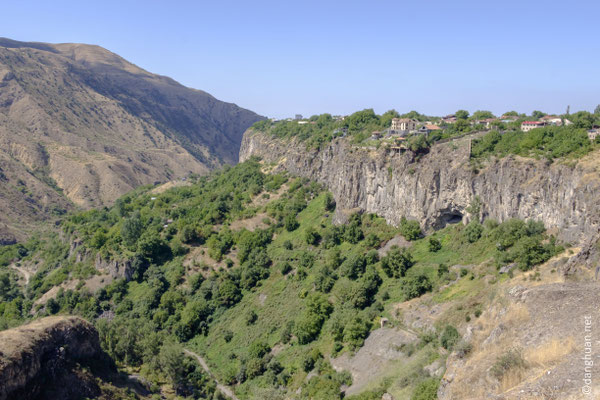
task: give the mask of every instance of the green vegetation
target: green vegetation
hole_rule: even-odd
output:
[[[377,115],[371,108],[353,113],[343,119],[335,119],[329,114],[323,114],[310,117],[306,123],[300,124],[296,121],[279,121],[274,123],[268,120],[260,121],[254,124],[252,128],[256,130],[266,132],[280,138],[290,138],[294,137],[301,141],[306,141],[308,148],[318,148],[336,138],[344,135],[344,130],[356,144],[371,136],[372,132],[390,128],[392,119],[397,117],[402,118],[412,118],[423,121],[429,118],[414,111],[401,115],[393,109],[381,115]]]
[[[37,236],[23,244],[0,247],[0,329],[18,325],[35,315],[78,314],[95,323],[104,349],[120,366],[135,370],[155,385],[170,385],[179,396],[212,397],[215,391],[214,383],[192,359],[182,354],[183,346],[204,355],[218,379],[234,387],[240,398],[282,398],[301,389],[301,398],[340,398],[340,385],[351,383],[348,374],[335,372],[327,359],[358,350],[383,316],[392,319],[392,305],[434,291],[433,301],[446,301],[473,289],[480,282],[467,272],[461,279],[449,266],[495,260],[498,266],[514,261],[524,270],[544,261],[562,249],[539,222],[517,220],[452,225],[424,238],[417,221],[404,220],[397,229],[386,224],[382,218],[372,214],[353,214],[345,225],[333,226],[331,212],[336,207],[331,195],[320,186],[306,180],[262,173],[259,162],[252,160],[199,179],[195,184],[152,195],[149,187],[140,188],[118,200],[114,207],[66,216],[62,222],[63,239],[56,235]],[[414,398],[426,398],[437,383],[420,373],[423,367],[439,356],[439,345],[449,349],[460,344],[457,330],[448,325],[411,350],[415,361],[404,366],[401,389]],[[96,260],[127,266],[127,278],[113,280],[94,268]],[[19,285],[17,272],[7,266],[37,264],[37,271],[25,289]],[[381,257],[376,249],[400,234],[411,240],[411,248],[393,247]],[[38,300],[52,287],[63,285],[55,297],[44,303]],[[90,278],[107,280],[90,290]],[[440,291],[440,287],[455,279],[459,282]],[[262,221],[262,225],[249,225],[254,220]]]
[[[572,125],[561,127],[545,127],[534,129],[528,132],[522,132],[518,130],[511,131],[501,134],[496,131],[491,131],[480,139],[473,141],[472,150],[472,158],[482,158],[491,155],[502,157],[513,154],[528,157],[543,157],[550,160],[565,157],[580,157],[590,152],[595,146],[588,138],[586,129]]]

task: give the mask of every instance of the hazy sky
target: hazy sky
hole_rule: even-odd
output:
[[[385,1],[212,1],[99,1],[3,1],[1,13],[0,36],[26,41],[91,43],[101,45],[149,71],[169,76],[188,86],[207,91],[222,100],[233,102],[267,116],[284,117],[299,113],[306,115],[320,113],[345,114],[369,107],[380,113],[392,108],[404,112],[414,109],[427,114],[446,114],[461,108],[469,110],[488,109],[498,113],[513,109],[528,113],[535,109],[554,113],[563,112],[569,104],[572,110],[592,110],[600,101],[600,1],[526,1],[453,1],[449,0]]]

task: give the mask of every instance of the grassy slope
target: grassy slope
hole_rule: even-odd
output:
[[[379,317],[387,317],[396,325],[403,323],[394,311],[406,301],[404,279],[387,277],[378,261],[374,266],[383,281],[371,304],[362,311],[340,301],[346,289],[356,287],[356,282],[340,276],[326,298],[335,306],[332,316],[325,322],[318,338],[308,344],[300,344],[293,338],[289,344],[280,344],[282,332],[290,321],[296,321],[306,308],[306,296],[314,291],[319,279],[318,273],[334,249],[306,244],[305,235],[311,228],[323,234],[332,227],[330,212],[326,211],[327,193],[314,187],[306,192],[310,201],[296,217],[301,225],[290,233],[280,225],[274,228],[274,237],[266,249],[270,258],[269,277],[250,290],[243,289],[241,301],[229,308],[217,307],[209,320],[208,333],[204,336],[199,332],[185,345],[204,355],[219,379],[226,382],[236,375],[251,345],[259,341],[277,349],[275,357],[289,376],[286,392],[292,394],[305,384],[306,375],[302,363],[311,350],[318,349],[326,357],[334,355],[334,340],[331,330],[333,316],[340,317],[346,325],[356,314],[376,326]],[[198,244],[181,245],[179,238],[186,225],[194,224],[199,231],[209,226],[215,235],[233,222],[267,211],[278,199],[258,208],[251,201],[261,194],[253,180],[257,175],[245,174],[251,163],[234,168],[190,188],[177,188],[158,195],[152,200],[147,188],[139,189],[123,202],[127,216],[139,210],[148,231],[157,230],[157,235],[174,250],[178,246],[193,248]],[[459,325],[467,314],[473,314],[489,287],[485,275],[498,276],[492,261],[497,251],[493,230],[485,231],[479,240],[469,243],[465,238],[463,225],[452,225],[432,235],[442,243],[441,251],[429,252],[429,237],[413,241],[410,251],[416,264],[407,271],[408,278],[425,273],[432,283],[434,293],[423,297],[430,304],[452,303],[440,317],[441,322]],[[163,343],[183,316],[182,305],[199,298],[198,292],[191,291],[184,275],[191,271],[182,267],[182,256],[176,256],[167,262],[160,261],[151,267],[153,276],[164,274],[167,293],[182,295],[180,305],[170,312],[168,321],[156,325],[157,308],[163,308],[163,299],[159,295],[160,307],[150,306],[156,282],[145,279],[126,283],[122,296],[109,293],[108,299],[92,293],[78,309],[61,304],[60,313],[78,313],[92,319],[98,316],[102,309],[115,310],[120,317],[145,324],[133,330],[143,336],[139,340],[148,340],[143,330],[156,330],[156,341]],[[30,244],[29,254],[22,257],[20,261],[45,260],[34,280],[29,297],[35,299],[48,289],[66,280],[84,278],[94,272],[89,270],[89,261],[78,263],[68,256],[68,245],[54,239],[42,244]],[[101,254],[127,259],[137,253],[121,242],[120,234],[124,220],[115,208],[107,211],[91,211],[69,219],[65,226],[67,231],[83,238],[86,248],[95,242]],[[399,396],[407,396],[422,378],[422,367],[437,357],[444,356],[438,344],[424,342],[408,362],[392,372],[374,380],[367,389],[384,388]],[[399,230],[386,224],[382,218],[366,214],[362,219],[362,228],[365,238],[375,233],[378,239],[369,246],[366,239],[353,244],[343,240],[337,247],[343,257],[366,253],[369,249],[376,248],[398,234]],[[244,382],[235,388],[241,398],[265,397],[266,390],[273,391],[275,386],[265,374]],[[306,252],[313,254],[316,261],[303,280],[297,279],[293,272],[283,276],[279,269],[282,262],[289,261],[293,268],[297,268],[300,257]],[[230,199],[228,185],[232,183],[243,207],[214,220],[216,199]],[[167,380],[154,370],[164,368],[159,354],[143,360],[155,382],[164,384]],[[449,265],[479,265],[462,277],[456,277],[456,270],[438,277],[438,265],[442,263]],[[274,177],[264,178],[266,186],[271,185],[271,193],[277,190],[285,179]],[[289,205],[298,188],[308,188],[309,184],[293,182],[296,189],[281,200]],[[258,320],[252,324],[247,325],[246,316],[251,311],[257,312]],[[7,302],[0,303],[0,314],[9,319]],[[175,220],[168,228],[162,229],[163,220],[171,216]],[[231,340],[226,342],[223,335],[227,330],[233,333]],[[104,232],[104,241],[96,242],[98,232]],[[132,304],[128,309],[119,309],[126,301]],[[238,250],[234,248],[226,257],[234,257]],[[225,272],[215,272],[219,277],[228,279]],[[341,353],[352,351],[346,343]],[[288,241],[294,250],[284,248]],[[49,313],[48,309],[41,309],[40,314]],[[443,286],[456,279],[455,284]],[[127,365],[127,357],[122,362]]]

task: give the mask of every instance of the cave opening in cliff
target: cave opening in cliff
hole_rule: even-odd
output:
[[[463,214],[457,211],[446,211],[448,212],[443,212],[437,222],[436,227],[437,229],[441,229],[450,224],[454,224],[461,223],[463,219]]]

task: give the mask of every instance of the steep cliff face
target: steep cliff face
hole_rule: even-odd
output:
[[[344,138],[337,139],[321,150],[307,150],[305,145],[294,140],[282,140],[249,129],[244,135],[240,152],[240,161],[259,155],[266,163],[274,163],[293,174],[314,179],[324,184],[332,191],[337,203],[336,217],[340,222],[353,208],[379,214],[392,224],[397,225],[403,216],[420,221],[425,230],[435,229],[470,218],[467,209],[477,195],[481,200],[481,216],[502,221],[511,218],[542,220],[549,229],[556,229],[561,239],[572,242],[579,242],[598,235],[600,224],[600,177],[595,160],[599,154],[594,153],[574,166],[557,162],[552,164],[542,161],[511,157],[490,161],[480,170],[475,170],[469,165],[470,145],[468,138],[433,146],[428,154],[418,157],[413,152],[399,153],[389,150],[353,146]]]
[[[0,400],[10,399],[51,398],[50,391],[58,396],[53,398],[80,398],[97,396],[101,391],[93,380],[86,381],[75,377],[69,366],[74,362],[93,359],[97,362],[108,361],[107,357],[100,348],[98,334],[92,325],[77,317],[48,317],[21,327],[0,332]],[[60,388],[60,383],[57,388],[56,382],[69,382],[69,387]]]

